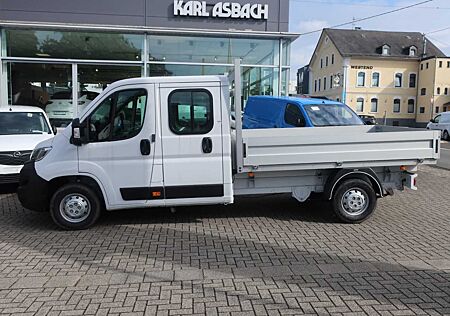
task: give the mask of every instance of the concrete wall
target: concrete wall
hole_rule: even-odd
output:
[[[0,20],[36,22],[70,23],[79,24],[98,24],[128,26],[138,26],[180,28],[215,29],[229,29],[280,32],[287,32],[289,20],[289,0],[232,0],[242,4],[248,3],[269,4],[269,17],[267,21],[235,19],[192,17],[173,17],[173,0],[131,0],[127,1],[119,0],[41,0],[37,1],[23,0],[15,0],[13,1],[0,1]],[[208,0],[208,5],[214,5],[219,0]]]

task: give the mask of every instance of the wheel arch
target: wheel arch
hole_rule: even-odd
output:
[[[335,191],[339,184],[345,180],[350,179],[360,179],[371,184],[374,189],[378,197],[384,197],[384,191],[383,186],[381,182],[375,172],[371,169],[342,169],[333,173],[329,176],[325,185],[324,195],[327,200],[331,200]]]
[[[55,178],[49,181],[49,189],[48,193],[49,195],[49,200],[57,190],[64,185],[73,183],[85,185],[92,189],[98,194],[99,198],[103,205],[103,207],[106,207],[107,201],[106,195],[102,186],[101,183],[92,177],[84,175],[83,176],[77,175],[75,176],[64,176]]]

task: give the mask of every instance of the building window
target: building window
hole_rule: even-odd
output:
[[[325,76],[323,79],[324,90],[328,89],[327,88],[327,79]]]
[[[439,95],[440,95],[441,91],[441,88],[439,87],[438,86],[436,94]]]
[[[426,65],[426,69],[429,69],[429,63],[427,61]]]
[[[409,87],[412,88],[416,88],[416,83],[417,75],[415,74],[410,74],[409,79]]]
[[[422,88],[421,90],[421,94],[422,96],[426,95],[426,88]]]
[[[443,66],[443,61],[439,61],[439,68],[442,68]]]
[[[371,112],[378,112],[378,99],[376,98],[372,98],[371,101]]]
[[[321,79],[318,79],[318,91],[321,91]]]
[[[448,88],[445,88],[444,90],[444,94],[447,95],[448,95]]]
[[[440,108],[439,107],[438,105],[436,108],[435,106],[435,113],[439,113]]]
[[[321,57],[320,64],[320,68],[323,68],[323,60]]]
[[[424,68],[422,63],[420,68],[421,68],[422,71]]]
[[[212,130],[214,124],[213,115],[213,101],[212,96],[209,91],[202,89],[191,89],[189,90],[176,90],[171,93],[168,98],[169,114],[169,126],[172,132],[178,135],[197,134],[205,134]]]
[[[375,87],[379,87],[380,75],[378,72],[374,72],[372,75],[372,86]]]
[[[425,107],[420,107],[419,110],[420,114],[424,114],[425,112]]]
[[[395,87],[402,87],[402,75],[401,73],[397,73],[396,75],[395,73]]]
[[[362,98],[358,98],[357,100],[356,111],[359,112],[363,112],[364,110],[364,99]]]
[[[331,59],[331,64],[334,64],[335,56],[333,53]]]
[[[331,74],[330,79],[330,89],[334,88],[333,87],[333,77]]]
[[[326,57],[326,67],[328,67],[329,62],[329,58],[327,55]]]
[[[383,45],[382,48],[382,55],[386,56],[389,55],[390,55],[390,46],[388,45]]]
[[[317,80],[315,80],[314,83],[314,92],[317,92]]]
[[[410,47],[409,56],[413,57],[417,55],[417,48],[414,46],[412,46]]]
[[[364,87],[365,85],[365,73],[363,72],[359,72],[357,76],[357,86],[360,87]]]
[[[408,102],[408,113],[414,113],[415,111],[415,100],[413,99],[409,99]]]
[[[448,61],[447,64],[447,68],[450,68],[450,61]]]
[[[394,99],[393,106],[393,112],[396,113],[400,113],[401,105],[401,100],[397,98],[398,99]]]

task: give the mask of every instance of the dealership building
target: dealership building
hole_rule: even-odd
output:
[[[251,95],[286,95],[290,73],[290,44],[298,36],[288,32],[289,16],[289,0],[234,0],[234,2],[165,0],[100,0],[92,1],[48,0],[38,1],[16,0],[0,2],[0,102],[2,106],[9,104],[32,105],[45,109],[55,124],[63,126],[109,84],[120,79],[144,76],[216,75],[229,73],[236,58],[241,59],[244,97]]]

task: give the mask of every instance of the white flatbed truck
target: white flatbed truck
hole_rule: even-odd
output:
[[[440,131],[381,126],[360,126],[242,130],[241,89],[234,90],[235,120],[231,120],[230,87],[227,76],[200,76],[192,77],[139,78],[119,81],[111,85],[93,101],[67,129],[37,146],[21,173],[18,195],[24,207],[37,211],[49,211],[56,224],[65,229],[84,229],[94,224],[103,209],[110,210],[193,205],[232,204],[235,196],[281,193],[289,193],[300,202],[306,201],[311,193],[321,193],[342,221],[350,223],[361,223],[375,211],[377,199],[407,187],[416,191],[417,167],[421,164],[436,164],[440,151]],[[241,87],[240,75],[234,75],[234,86]],[[240,64],[236,62],[234,74],[240,74]]]

